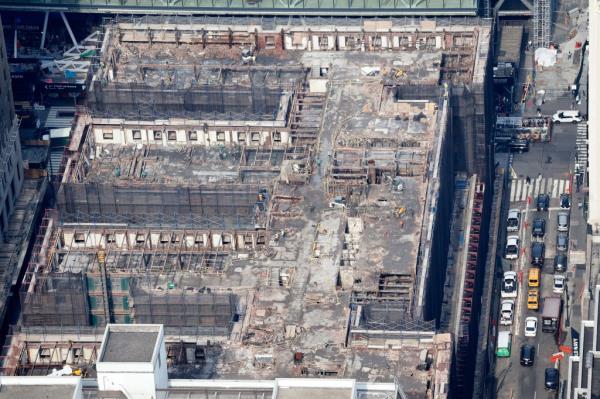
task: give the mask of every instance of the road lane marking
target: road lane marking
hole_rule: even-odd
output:
[[[566,181],[563,179],[561,179],[559,183],[559,193],[564,193],[565,185]]]
[[[535,186],[534,193],[534,197],[538,197],[537,196],[540,192],[540,184],[542,179],[540,178],[539,178],[535,180]]]
[[[517,182],[517,185],[515,195],[515,200],[519,200],[522,187],[523,180],[519,179]]]
[[[517,184],[517,180],[513,180],[512,179],[511,184],[510,201],[513,202],[515,201],[516,192]]]
[[[525,201],[527,198],[528,193],[531,189],[532,184],[526,185],[528,184],[524,184],[523,190],[522,190],[520,198],[521,201]]]
[[[553,198],[558,197],[558,179],[553,179],[552,196]]]

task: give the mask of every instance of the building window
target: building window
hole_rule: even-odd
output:
[[[114,234],[107,234],[106,237],[106,243],[109,244],[114,243],[116,242],[116,238]]]
[[[136,242],[140,244],[145,242],[145,236],[142,234],[137,234],[136,237]]]
[[[238,141],[241,142],[245,142],[246,140],[246,133],[244,132],[238,132]]]
[[[273,142],[280,143],[281,141],[281,132],[273,132]]]
[[[38,354],[40,359],[47,359],[51,357],[51,352],[49,348],[40,348]]]
[[[74,235],[74,239],[75,243],[85,243],[85,234],[83,233],[75,233]]]
[[[141,140],[141,131],[139,130],[132,130],[132,136],[133,140]]]
[[[158,141],[162,140],[162,132],[158,130],[156,130],[153,132],[154,140]]]
[[[113,132],[103,132],[103,139],[108,140],[113,140]]]
[[[251,141],[254,142],[259,142],[260,140],[260,133],[258,132],[252,132],[251,135]]]
[[[218,131],[216,135],[216,138],[218,142],[224,142],[225,140],[225,132],[220,131],[220,132]]]
[[[327,48],[329,44],[329,38],[326,36],[320,36],[318,39],[319,48]]]
[[[171,141],[175,141],[177,138],[176,131],[171,130],[167,132],[168,136],[168,140]]]
[[[188,140],[191,141],[197,141],[198,139],[198,135],[196,131],[189,131],[188,134]]]
[[[274,49],[275,47],[275,36],[266,36],[265,39],[265,48],[268,49]]]

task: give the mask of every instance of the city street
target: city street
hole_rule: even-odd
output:
[[[530,268],[531,227],[535,218],[542,217],[546,220],[546,234],[543,240],[546,246],[545,260],[540,287],[540,306],[543,298],[552,295],[553,259],[556,253],[557,213],[560,209],[560,194],[570,190],[570,170],[574,156],[574,139],[576,132],[576,125],[559,125],[554,128],[553,140],[549,143],[533,144],[529,153],[515,154],[512,161],[513,177],[510,186],[510,208],[521,209],[521,225],[519,233],[521,244],[521,252],[517,261],[504,261],[504,271],[512,270],[517,271],[519,276],[519,291],[514,320],[511,330],[513,334],[512,355],[507,359],[498,359],[496,370],[498,383],[497,392],[499,398],[552,397],[544,388],[544,369],[553,366],[550,360],[551,356],[558,351],[557,338],[552,334],[541,332],[541,308],[537,311],[527,309],[527,275]],[[522,344],[533,344],[536,348],[535,366],[528,368],[519,365],[520,349]],[[524,337],[525,317],[538,316],[538,332],[536,337]],[[535,200],[540,192],[550,195],[550,206],[547,212],[537,212]],[[552,158],[551,163],[547,163],[548,157]],[[526,183],[529,175],[530,183]]]
[[[532,143],[528,153],[509,155],[511,178],[509,189],[510,209],[516,208],[521,210],[521,222],[519,234],[521,245],[520,257],[514,261],[504,260],[504,271],[513,270],[519,273],[519,291],[513,324],[510,328],[513,334],[511,358],[498,359],[496,366],[497,390],[497,398],[518,398],[555,397],[556,392],[547,392],[544,387],[544,369],[555,365],[550,361],[553,354],[559,352],[558,337],[541,331],[542,298],[553,295],[553,263],[556,252],[557,214],[560,210],[560,195],[571,191],[571,179],[575,158],[575,142],[577,134],[577,124],[555,124],[551,141],[547,143]],[[543,240],[546,246],[544,267],[542,269],[540,289],[540,310],[536,311],[527,309],[527,275],[530,268],[530,251],[532,239],[531,228],[534,218],[543,217],[546,222],[546,233]],[[564,320],[563,329],[571,323],[578,323],[567,307],[572,307],[573,297],[579,298],[581,281],[572,281],[579,277],[571,266],[565,275],[569,278],[568,292],[562,295],[563,301],[563,320],[568,316],[572,320]],[[537,348],[534,367],[524,367],[520,365],[520,349],[523,344],[531,344]],[[560,108],[568,109],[571,101],[567,98],[559,98],[543,105],[545,113],[550,114]],[[524,337],[525,319],[530,316],[538,316],[538,332],[536,337]],[[537,212],[536,207],[536,197],[543,192],[550,196],[550,206],[548,212]],[[575,231],[570,239],[570,250],[574,249],[577,243],[584,243],[585,229],[577,222],[580,232]],[[580,212],[577,203],[572,204],[571,214]],[[561,371],[561,380],[565,375],[564,366]],[[500,326],[500,332],[510,326]],[[507,221],[503,221],[503,232]],[[566,331],[561,335],[564,341]],[[564,344],[570,346],[570,340]]]

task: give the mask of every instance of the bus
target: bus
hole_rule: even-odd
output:
[[[512,335],[509,331],[500,331],[498,334],[496,352],[497,357],[501,358],[504,357],[511,357]]]

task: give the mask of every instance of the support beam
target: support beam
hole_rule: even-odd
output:
[[[44,49],[45,45],[45,41],[47,30],[48,21],[49,17],[49,11],[45,11],[44,20],[43,26],[42,35],[40,46],[40,50]]]
[[[17,29],[14,30],[13,51],[13,56],[14,58],[18,58],[18,51],[17,47],[18,37],[18,33]]]
[[[60,11],[61,18],[62,18],[70,37],[73,43],[74,47],[78,49],[78,43],[71,29],[67,19],[63,11]]]

